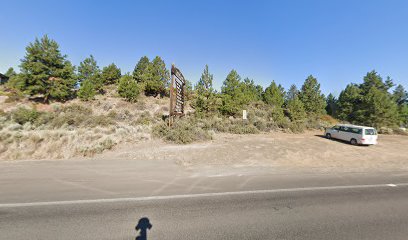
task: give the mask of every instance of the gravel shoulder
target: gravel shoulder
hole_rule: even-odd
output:
[[[395,135],[379,135],[379,145],[371,146],[353,146],[344,142],[333,140],[328,140],[322,137],[322,131],[313,131],[300,134],[272,133],[268,134],[246,135],[216,134],[213,141],[186,145],[167,144],[157,140],[153,140],[137,144],[125,145],[113,151],[99,155],[97,159],[123,159],[146,160],[168,160],[187,169],[221,169],[225,168],[232,169],[260,169],[267,168],[271,171],[296,170],[306,172],[328,172],[337,171],[341,172],[394,171],[404,171],[408,169],[408,137]]]

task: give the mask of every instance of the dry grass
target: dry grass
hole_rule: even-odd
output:
[[[151,125],[159,120],[164,113],[161,105],[167,100],[142,97],[144,104],[133,104],[114,97],[98,96],[95,101],[84,103],[78,100],[73,100],[64,104],[56,103],[45,106],[28,102],[19,102],[12,105],[8,103],[0,103],[0,160],[29,159],[65,159],[84,156],[92,156],[114,148],[116,145],[127,142],[132,143],[150,139]]]
[[[107,127],[79,128],[71,130],[67,129],[22,130],[21,128],[16,128],[14,124],[7,128],[3,128],[0,132],[0,142],[2,143],[0,147],[0,159],[4,160],[23,159],[65,159],[80,156],[92,156],[103,151],[112,149],[115,145],[126,142],[135,142],[150,139],[150,131],[149,127],[139,126],[119,125]]]

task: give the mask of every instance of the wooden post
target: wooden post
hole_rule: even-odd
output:
[[[173,73],[174,64],[172,64],[171,76],[170,93],[170,101],[169,118],[169,126],[171,126],[172,122],[172,118],[174,114],[174,87],[175,77]]]

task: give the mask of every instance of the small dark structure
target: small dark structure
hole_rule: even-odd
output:
[[[2,84],[6,83],[9,79],[10,78],[5,75],[0,73],[0,84]]]
[[[137,230],[135,231],[140,231],[140,233],[138,237],[136,237],[136,240],[147,240],[147,230],[150,230],[152,227],[152,225],[147,217],[142,217],[144,218],[139,219],[138,223],[135,228]]]

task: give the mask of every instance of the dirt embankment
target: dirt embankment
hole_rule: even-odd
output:
[[[371,146],[353,146],[347,143],[326,139],[321,136],[322,132],[316,131],[302,134],[271,133],[267,134],[245,135],[217,134],[214,140],[210,142],[183,145],[165,144],[159,141],[149,141],[141,144],[124,146],[112,152],[101,155],[98,158],[125,159],[156,160],[156,159],[174,161],[178,164],[187,168],[192,168],[208,166],[213,167],[233,167],[237,168],[258,167],[267,167],[276,170],[294,170],[327,172],[334,171],[359,172],[372,171],[389,171],[408,170],[408,137],[392,135],[379,135],[379,145]]]

